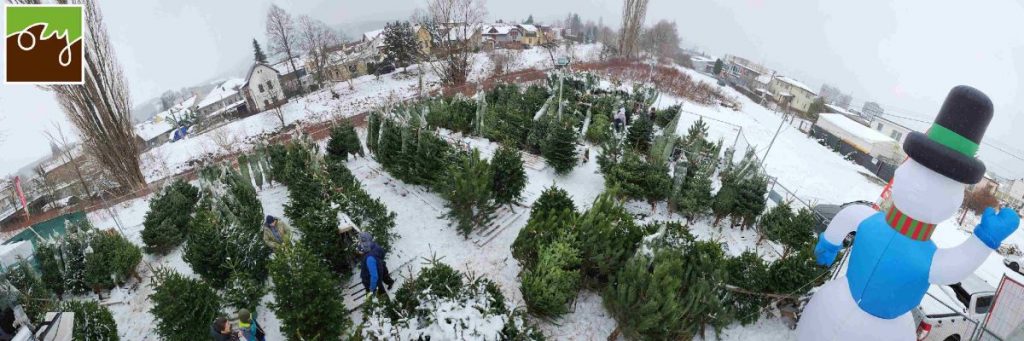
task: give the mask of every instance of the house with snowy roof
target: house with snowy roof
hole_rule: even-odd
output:
[[[899,143],[892,138],[859,123],[841,114],[829,113],[818,114],[818,118],[811,130],[811,134],[823,144],[830,147],[837,152],[865,168],[885,181],[891,180],[897,165],[906,157]]]
[[[312,84],[312,78],[307,71],[303,55],[293,56],[292,61],[289,61],[286,56],[283,60],[269,66],[278,72],[280,76],[280,81],[285,93],[286,98],[307,90],[309,85]],[[300,81],[307,89],[299,89]]]
[[[481,32],[482,38],[484,42],[496,45],[513,42],[519,42],[522,32],[518,26],[504,23],[492,24],[484,25]]]
[[[870,127],[902,143],[911,131],[926,132],[931,125],[924,120],[919,120],[900,114],[887,113],[873,116],[871,117]]]
[[[245,79],[239,78],[232,78],[218,85],[202,97],[195,106],[198,114],[204,116],[218,116],[227,113],[231,113],[235,111],[245,103],[242,94],[238,91],[245,82]]]
[[[287,101],[282,84],[280,72],[276,69],[264,64],[257,63],[250,68],[240,89],[244,98],[248,112],[253,114],[277,107],[283,104]]]
[[[533,46],[537,46],[545,44],[547,41],[545,36],[538,26],[530,24],[521,24],[516,26],[522,33],[521,37],[520,42],[526,45]]]
[[[817,95],[815,91],[805,84],[799,81],[789,77],[780,75],[774,75],[768,85],[768,90],[772,95],[775,101],[788,110],[795,111],[804,114],[806,114]]]

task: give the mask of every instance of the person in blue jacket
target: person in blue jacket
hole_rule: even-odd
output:
[[[391,288],[394,282],[390,275],[385,262],[385,252],[373,239],[372,235],[366,232],[360,232],[358,236],[359,240],[357,247],[357,251],[361,254],[360,271],[363,286],[369,293],[382,294],[386,295],[386,290]]]

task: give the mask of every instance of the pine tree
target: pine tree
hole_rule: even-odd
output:
[[[417,175],[415,182],[431,188],[436,191],[440,191],[443,188],[445,176],[445,169],[450,162],[454,153],[453,149],[445,140],[441,138],[435,133],[428,131],[420,131],[417,141],[416,154],[412,155]]]
[[[685,332],[681,319],[687,314],[686,307],[683,303],[686,289],[678,274],[686,272],[684,260],[677,252],[661,251],[652,257],[639,254],[631,259],[622,268],[618,270],[614,281],[610,283],[603,293],[604,303],[626,337],[639,340],[680,340],[693,338]]]
[[[668,174],[668,169],[664,165],[647,162],[639,152],[632,150],[627,150],[621,158],[621,162],[609,169],[605,176],[606,182],[613,186],[618,186],[622,194],[628,198],[648,201],[653,208],[656,202],[664,199],[668,196],[672,181]]]
[[[270,272],[274,285],[272,290],[276,301],[270,305],[282,324],[281,328],[288,339],[325,340],[337,340],[350,328],[351,322],[342,299],[344,295],[337,279],[324,262],[312,252],[300,243],[280,250],[270,264]]]
[[[264,182],[263,172],[262,168],[263,156],[261,152],[258,148],[251,158],[252,176],[255,182],[258,189],[262,191]]]
[[[182,242],[187,232],[188,222],[198,198],[199,193],[197,188],[179,179],[150,201],[150,210],[146,213],[143,224],[144,228],[141,234],[147,252],[159,254],[165,254]]]
[[[341,121],[337,127],[333,128],[326,149],[328,158],[338,158],[342,160],[347,160],[349,154],[355,154],[361,156],[365,155],[363,151],[356,132],[351,123],[347,119]]]
[[[211,286],[219,289],[224,287],[230,274],[230,270],[227,263],[229,255],[226,230],[221,226],[229,222],[222,222],[212,207],[211,199],[208,195],[199,206],[191,223],[188,241],[183,250],[183,260],[189,264],[195,273]]]
[[[579,241],[584,276],[595,283],[602,284],[633,255],[642,238],[642,231],[635,223],[631,214],[627,212],[620,202],[616,201],[611,193],[606,192],[598,196],[589,210],[581,216],[575,228]]]
[[[376,112],[371,112],[367,120],[367,148],[370,152],[377,153],[377,147],[379,142],[381,123],[381,118],[379,113],[375,111]]]
[[[581,277],[579,268],[580,262],[579,250],[573,246],[575,242],[573,236],[567,235],[552,243],[542,247],[539,252],[539,260],[534,268],[527,268],[521,273],[522,281],[521,291],[527,307],[531,313],[538,316],[553,317],[560,316],[568,312],[568,304],[577,296]]]
[[[110,310],[105,306],[100,305],[95,301],[64,301],[61,306],[60,311],[74,313],[75,321],[73,332],[72,331],[74,340],[99,340],[116,341],[120,340],[117,325]]]
[[[257,40],[254,37],[253,41],[254,57],[254,61],[257,63],[263,64],[267,64],[267,58]]]
[[[239,172],[241,176],[245,181],[247,185],[251,186],[252,178],[250,170],[250,166],[249,157],[245,153],[241,153],[238,157],[237,160]]]
[[[764,260],[754,252],[746,251],[738,257],[728,258],[725,267],[728,278],[727,283],[745,291],[757,293],[766,291],[769,279],[769,271],[768,266]],[[746,325],[758,321],[763,314],[763,310],[769,305],[770,299],[761,295],[732,291],[726,299],[726,304],[731,307],[732,313],[741,324]]]
[[[811,289],[821,284],[826,278],[824,275],[828,272],[828,268],[823,266],[818,266],[815,261],[814,253],[812,247],[809,246],[798,250],[793,254],[777,261],[771,264],[769,268],[769,280],[766,288],[769,292],[792,295],[802,295],[806,293]]]
[[[647,116],[642,114],[637,114],[629,128],[625,141],[628,147],[645,154],[649,151],[653,138],[654,129],[653,124]]]
[[[555,212],[557,213],[566,210],[570,211],[573,215],[577,214],[577,209],[574,202],[568,192],[554,185],[544,189],[538,199],[533,203],[530,216],[530,220],[541,217],[547,213]]]
[[[573,231],[577,218],[575,212],[564,207],[561,211],[548,211],[532,212],[528,223],[519,233],[511,246],[512,255],[520,264],[522,269],[531,269],[536,266],[540,252],[543,248]]]
[[[41,321],[47,312],[53,311],[58,301],[54,294],[49,288],[49,283],[44,283],[42,278],[33,268],[31,264],[24,260],[20,260],[0,274],[0,302],[5,306],[21,305],[29,319],[34,322]]]
[[[396,67],[405,67],[415,62],[419,51],[418,41],[416,38],[411,25],[407,22],[386,23],[383,34],[384,38],[383,46],[384,62],[390,63]]]
[[[378,150],[375,151],[378,160],[386,171],[397,177],[402,178],[406,175],[405,170],[401,168],[400,162],[406,157],[402,152],[402,129],[397,123],[390,119],[384,119],[380,131],[380,136],[378,144]]]
[[[766,206],[767,178],[762,175],[758,174],[740,181],[738,188],[737,212],[742,221],[742,225],[748,227],[754,223]]]
[[[495,203],[499,205],[513,204],[518,203],[521,199],[522,192],[526,185],[527,179],[522,159],[519,150],[512,146],[506,144],[499,148],[494,155],[492,159],[492,190]]]
[[[91,225],[86,221],[68,224],[66,234],[53,238],[39,241],[36,246],[35,257],[39,262],[41,273],[46,287],[61,297],[64,293],[78,294],[86,292],[90,287],[86,278],[86,272],[87,264],[86,259],[90,249],[90,241],[93,236]]]
[[[102,289],[108,289],[126,282],[129,277],[136,276],[136,269],[142,258],[141,249],[119,234],[111,232],[98,233],[90,239],[89,246],[93,252],[86,254],[85,265],[85,279],[88,285],[95,291]]]
[[[251,276],[240,271],[233,270],[228,280],[224,290],[224,301],[225,305],[238,309],[245,308],[254,311],[260,304],[261,299],[266,293],[266,289],[262,283]]]
[[[531,24],[531,26],[534,22],[534,19],[531,13],[528,18],[524,22],[524,24]]]
[[[678,202],[679,209],[687,218],[691,220],[700,215],[705,213],[713,205],[713,200],[711,192],[712,188],[712,175],[708,165],[698,165],[697,167],[691,168],[693,176],[686,181],[682,189],[682,193],[678,193],[679,197]]]
[[[451,165],[448,170],[449,182],[443,195],[447,201],[446,206],[449,210],[448,217],[453,219],[459,233],[466,238],[475,229],[489,223],[495,208],[493,203],[491,190],[492,178],[491,168],[487,161],[480,158],[479,151],[475,149],[468,155],[462,155],[461,162]]]
[[[550,166],[554,169],[556,174],[564,175],[570,172],[576,165],[578,161],[576,146],[577,136],[577,132],[574,127],[573,120],[568,117],[560,121],[551,122],[548,132],[541,149],[542,155]]]
[[[736,180],[732,173],[732,169],[722,170],[720,174],[721,186],[715,197],[711,207],[715,219],[713,225],[717,226],[722,219],[735,213],[738,202],[738,190]]]
[[[367,231],[374,236],[375,242],[386,251],[390,251],[390,244],[396,237],[392,231],[395,225],[395,220],[397,216],[394,212],[389,212],[387,207],[381,200],[371,197],[361,186],[344,163],[337,160],[332,161],[328,160],[328,171],[335,194],[332,199],[338,204],[340,209],[348,215],[361,231]]]
[[[200,280],[188,278],[172,270],[164,269],[157,269],[152,284],[154,291],[148,298],[153,304],[150,313],[156,318],[156,331],[163,340],[178,341],[200,340],[209,338],[210,325],[220,312],[221,306],[220,298],[215,290],[207,284]]]
[[[717,58],[715,64],[714,62],[713,70],[713,74],[715,75],[719,75],[722,71],[724,64],[722,60]]]
[[[298,191],[306,191],[317,195],[316,197],[304,200],[301,196],[292,196],[285,208],[285,214],[302,235],[301,244],[325,261],[329,268],[337,274],[346,277],[350,275],[353,267],[352,260],[354,249],[351,240],[338,233],[338,217],[337,210],[331,207],[331,203],[325,191],[325,186],[319,178],[311,178],[307,174],[307,179],[303,181],[304,186],[289,187],[291,193]]]

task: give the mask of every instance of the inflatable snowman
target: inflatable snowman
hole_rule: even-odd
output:
[[[986,210],[972,237],[953,248],[937,248],[930,238],[937,224],[950,218],[961,205],[966,184],[976,184],[985,174],[985,165],[974,157],[992,116],[992,103],[984,93],[967,86],[958,86],[949,93],[935,121],[926,134],[914,132],[907,136],[903,148],[909,158],[896,170],[892,184],[892,205],[879,211],[867,206],[850,206],[839,212],[820,236],[815,252],[819,264],[828,265],[834,262],[843,239],[852,231],[857,231],[846,275],[825,284],[816,292],[804,310],[798,328],[798,339],[805,341],[836,340],[916,340],[916,330],[910,311],[917,307],[931,284],[943,285],[959,282],[973,272],[1019,225],[1019,216],[1012,209]]]

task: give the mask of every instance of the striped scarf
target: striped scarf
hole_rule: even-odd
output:
[[[895,204],[890,206],[885,218],[888,224],[895,230],[906,237],[919,241],[925,241],[929,240],[937,224],[926,223],[914,219],[897,209]]]

